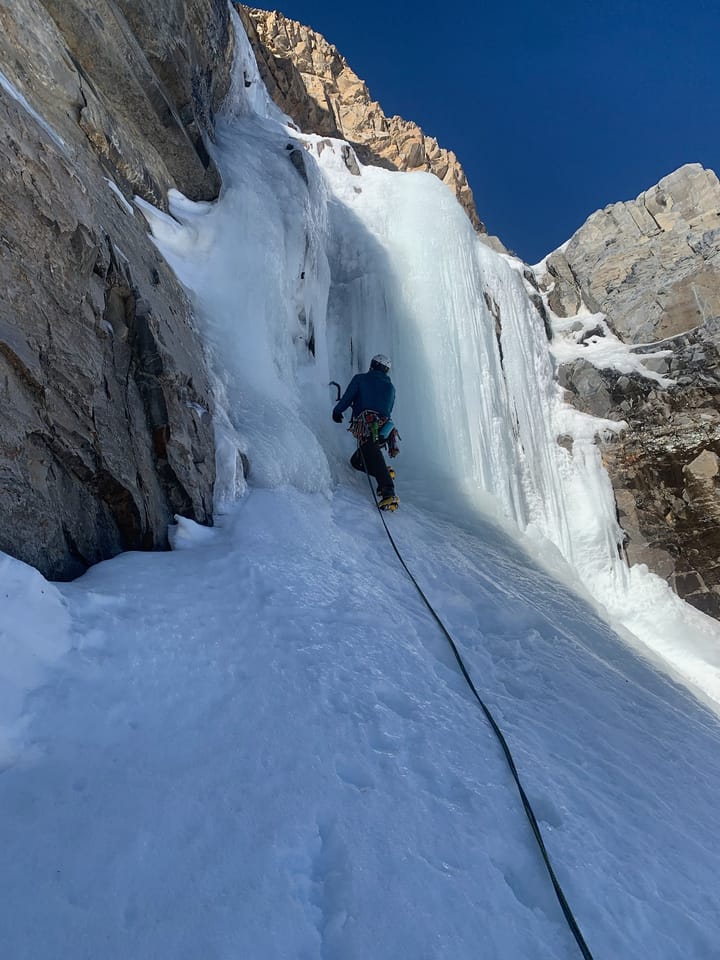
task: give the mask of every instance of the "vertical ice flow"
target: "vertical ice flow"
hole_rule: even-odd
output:
[[[619,554],[622,532],[617,523],[613,493],[594,440],[597,430],[616,427],[576,412],[562,402],[543,321],[527,293],[519,263],[482,245],[451,191],[431,174],[395,173],[369,166],[353,173],[346,164],[347,144],[298,132],[268,98],[239,19],[232,14],[238,41],[233,91],[213,148],[223,175],[223,193],[217,204],[194,204],[177,194],[171,197],[171,218],[143,206],[158,244],[194,297],[215,371],[218,406],[218,500],[229,497],[242,486],[237,477],[237,449],[250,458],[252,482],[258,485],[294,484],[305,490],[330,491],[333,466],[348,454],[348,437],[329,422],[328,378],[346,381],[378,352],[391,354],[398,396],[395,418],[403,438],[400,470],[434,497],[454,488],[533,538],[538,555],[569,564],[576,579],[606,610],[614,625],[627,627],[668,668],[720,699],[720,647],[717,624],[679,600],[664,583],[641,566],[628,570]]]
[[[195,299],[215,374],[220,432],[216,505],[219,509],[243,484],[238,481],[236,447],[248,455],[254,483],[267,486],[289,483],[307,491],[330,490],[330,475],[327,459],[313,427],[327,408],[327,368],[325,322],[329,277],[324,245],[326,232],[326,188],[319,171],[262,87],[248,41],[234,12],[237,52],[229,109],[217,126],[217,142],[212,146],[223,174],[222,198],[216,204],[192,203],[175,191],[169,196],[170,217],[137,200],[149,221],[157,244]]]
[[[562,410],[544,325],[525,289],[522,276],[508,261],[482,244],[451,192],[430,174],[395,174],[364,167],[361,177],[351,178],[331,148],[324,148],[318,158],[336,200],[331,206],[330,262],[332,275],[328,315],[332,354],[347,378],[353,369],[363,369],[372,353],[381,348],[395,358],[394,379],[398,388],[397,419],[403,438],[403,467],[435,484],[461,484],[467,494],[491,494],[496,510],[521,529],[552,541],[567,559],[582,565],[585,551],[573,550],[577,531],[568,510],[568,494],[583,496],[573,475],[588,464],[557,444],[558,416]],[[616,556],[621,533],[616,523],[610,488],[592,490],[594,510],[602,514],[602,560]],[[598,423],[563,410],[567,432],[584,425],[589,443]]]

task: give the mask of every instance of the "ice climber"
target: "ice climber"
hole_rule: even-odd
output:
[[[394,458],[399,452],[397,430],[390,418],[395,400],[395,389],[389,377],[391,362],[385,355],[379,354],[373,357],[368,372],[354,375],[343,395],[333,409],[332,418],[337,423],[343,423],[343,412],[352,405],[352,412],[350,430],[359,445],[349,461],[356,470],[366,471],[376,480],[380,508],[386,510],[395,510],[399,502],[394,489],[394,471],[388,468],[382,450],[387,445],[389,457]]]

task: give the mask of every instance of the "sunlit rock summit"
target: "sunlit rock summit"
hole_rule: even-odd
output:
[[[478,231],[486,236],[487,230],[478,215],[471,188],[455,154],[439,145],[436,139],[425,135],[416,124],[397,116],[387,117],[379,103],[373,100],[366,83],[357,76],[340,52],[320,34],[278,12],[239,6],[240,12],[258,61],[262,77],[270,94],[283,111],[289,115],[302,131],[346,140],[353,146],[362,162],[402,171],[430,171],[451,188]]]

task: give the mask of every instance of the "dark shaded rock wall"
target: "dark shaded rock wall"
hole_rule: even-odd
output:
[[[228,87],[231,49],[226,6],[211,0],[167,0],[147,6],[133,1],[16,0],[10,5],[0,2],[0,66],[6,82],[0,86],[0,391],[3,415],[0,436],[0,549],[32,564],[52,579],[72,577],[91,564],[125,549],[165,547],[167,524],[175,512],[211,523],[215,457],[211,421],[212,403],[205,362],[186,295],[150,241],[143,218],[126,202],[134,193],[163,206],[168,188],[175,185],[192,198],[215,197],[220,182],[202,141],[212,136],[214,111]]]

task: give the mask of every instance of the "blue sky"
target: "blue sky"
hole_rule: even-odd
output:
[[[481,219],[527,262],[534,262],[569,238],[593,211],[614,201],[630,199],[685,162],[697,162],[720,171],[720,4],[715,0],[689,0],[684,5],[666,0],[556,0],[549,4],[523,0],[511,3],[458,0],[454,5],[382,3],[370,0],[355,5],[326,0],[280,0],[281,12],[314,28],[335,44],[386,111],[416,122],[459,157],[473,189]]]

